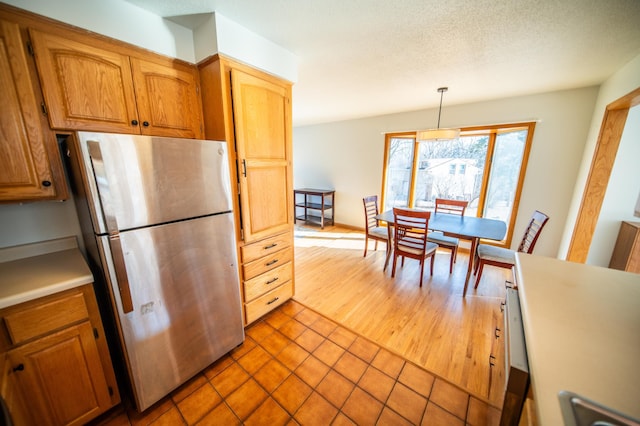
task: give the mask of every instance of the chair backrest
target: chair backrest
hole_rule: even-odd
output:
[[[518,249],[519,252],[528,253],[528,254],[532,253],[535,245],[538,239],[543,228],[550,218],[545,214],[541,212],[536,210],[533,214],[532,218],[528,225],[526,229],[522,240]]]
[[[363,198],[364,209],[366,221],[366,229],[367,231],[371,228],[378,226],[378,220],[374,217],[379,214],[378,205],[378,199],[377,195],[371,195]]]
[[[439,198],[436,198],[435,203],[435,213],[443,212],[441,213],[458,214],[464,216],[466,209],[468,205],[468,201],[464,200],[455,200]]]
[[[427,211],[421,211],[399,208],[394,208],[394,248],[398,255],[415,256],[425,252],[427,244],[427,234],[428,224],[431,213]]]

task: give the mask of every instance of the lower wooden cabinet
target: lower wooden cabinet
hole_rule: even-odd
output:
[[[630,222],[622,221],[619,232],[609,265],[610,268],[636,273],[640,273],[640,222]]]
[[[120,399],[110,358],[98,312],[92,287],[87,285],[0,310],[0,316],[3,320],[2,337],[2,371],[0,391],[16,425],[82,425],[119,403]]]
[[[249,324],[279,306],[294,295],[293,249],[292,232],[286,232],[241,247],[242,265],[242,275],[243,283],[242,290],[245,318],[245,324]]]

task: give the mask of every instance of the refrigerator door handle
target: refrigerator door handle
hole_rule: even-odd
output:
[[[114,234],[109,236],[109,243],[119,291],[123,311],[125,314],[133,311],[134,310],[131,293],[129,282],[127,275],[123,252],[119,234]]]
[[[89,141],[87,144],[99,197],[103,214],[103,220],[110,235],[117,232],[118,228],[114,210],[111,204],[111,193],[106,174],[106,171],[102,154],[99,143],[95,141]]]

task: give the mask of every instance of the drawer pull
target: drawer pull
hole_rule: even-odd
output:
[[[276,277],[272,279],[265,282],[266,285],[269,285],[277,281],[278,279],[278,277]]]
[[[277,243],[274,243],[266,246],[264,246],[264,250],[267,250],[273,248],[277,246]]]
[[[279,300],[279,297],[275,297],[275,298],[268,302],[267,301],[267,305],[269,305],[273,303],[274,303]]]
[[[265,266],[270,266],[276,264],[278,261],[278,259],[275,259],[271,261],[266,263]]]
[[[22,363],[17,366],[13,368],[14,373],[15,372],[19,371],[23,371],[25,369],[24,364],[23,365]]]

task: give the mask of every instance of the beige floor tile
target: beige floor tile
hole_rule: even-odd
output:
[[[395,380],[374,367],[369,366],[360,380],[358,386],[365,390],[381,402],[385,404],[395,384]]]
[[[329,425],[338,413],[338,410],[319,394],[317,392],[313,392],[296,413],[294,417],[301,425],[307,425],[311,426],[316,425],[320,426]]]
[[[373,361],[372,360],[372,365],[385,373],[391,377],[397,379],[405,364],[405,360],[402,358],[392,353],[385,349],[381,349],[376,355]]]
[[[336,407],[341,408],[346,400],[354,389],[355,385],[343,376],[332,370],[331,370],[318,386],[316,390]]]
[[[312,389],[295,375],[290,375],[276,390],[272,395],[276,401],[292,415],[294,414],[311,393]]]
[[[424,416],[422,421],[421,426],[464,426],[464,422],[460,419],[444,409],[432,402],[429,402]]]
[[[427,399],[422,396],[411,389],[400,383],[397,381],[386,403],[389,407],[414,424],[418,424],[422,418],[427,404]]]
[[[291,417],[284,408],[283,408],[271,397],[269,397],[242,423],[246,426],[261,426],[265,425],[274,426],[279,426],[287,424]]]
[[[357,337],[348,350],[355,355],[367,363],[369,363],[373,360],[377,353],[380,349],[379,346],[371,342],[366,339],[361,337]]]
[[[342,412],[346,415],[358,425],[371,425],[375,424],[383,408],[383,404],[377,400],[360,388],[356,387],[347,400],[342,408]]]
[[[272,359],[253,375],[254,379],[268,392],[273,392],[292,372],[276,359]]]
[[[469,395],[455,386],[439,378],[435,380],[430,399],[433,402],[461,419],[465,419],[468,407],[469,399]]]
[[[336,363],[333,368],[348,379],[355,383],[357,383],[360,379],[364,373],[368,365],[363,361],[354,355],[349,352],[345,352],[342,356]]]
[[[215,390],[210,383],[207,382],[177,404],[178,409],[188,424],[194,424],[203,417],[217,405],[222,402],[222,398]]]
[[[427,398],[430,396],[435,378],[432,374],[410,363],[405,363],[404,367],[397,381],[399,381],[418,393]]]
[[[246,419],[254,410],[260,406],[265,399],[269,396],[259,384],[254,379],[250,379],[243,384],[243,385],[228,396],[225,401],[236,415],[242,420]]]
[[[346,350],[332,341],[327,339],[328,340],[323,341],[313,353],[314,357],[315,356],[329,366],[333,366],[337,361],[344,353]]]
[[[304,359],[303,363],[293,372],[306,383],[314,389],[326,375],[331,368],[312,355]]]

